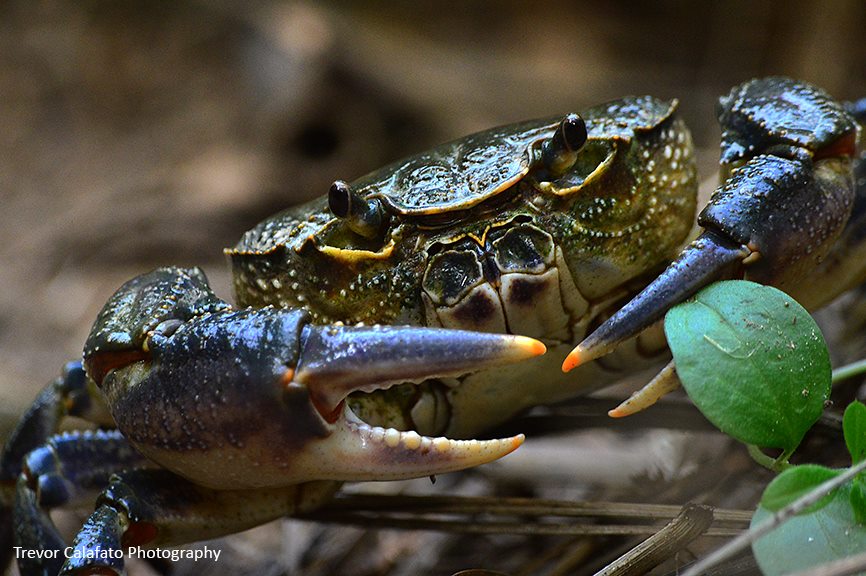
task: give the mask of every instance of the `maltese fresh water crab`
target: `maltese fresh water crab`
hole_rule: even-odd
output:
[[[495,461],[520,445],[523,436],[481,441],[468,439],[532,406],[561,400],[602,386],[660,357],[665,347],[657,322],[667,309],[716,279],[744,276],[780,287],[813,306],[862,279],[854,247],[861,235],[845,231],[855,204],[856,143],[863,106],[838,104],[819,88],[785,78],[764,78],[740,84],[718,103],[722,131],[722,182],[698,217],[699,237],[682,249],[693,228],[698,184],[689,132],[676,113],[677,102],[632,96],[574,114],[504,126],[456,140],[382,168],[350,183],[335,181],[327,197],[276,215],[250,230],[231,251],[237,308],[217,298],[198,269],[162,268],[129,281],[104,306],[85,345],[83,365],[75,362],[37,398],[6,446],[1,463],[4,555],[14,546],[29,550],[62,550],[65,546],[47,513],[54,507],[82,505],[97,490],[96,508],[74,542],[75,555],[17,556],[22,573],[120,573],[124,547],[173,545],[238,531],[286,514],[315,509],[344,481],[421,477]],[[68,414],[85,417],[111,429],[56,435],[59,419]],[[844,265],[846,282],[832,279]]]

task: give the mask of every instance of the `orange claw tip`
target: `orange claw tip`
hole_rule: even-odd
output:
[[[588,336],[571,351],[565,359],[562,365],[563,372],[568,372],[580,366],[607,355],[615,349],[619,340],[610,338],[607,334],[598,334],[604,330],[605,326],[604,324],[600,328]]]
[[[533,338],[522,336],[514,336],[515,343],[518,348],[525,352],[527,357],[533,357],[545,354],[547,350],[546,345],[542,342]]]
[[[519,434],[511,438],[511,448],[508,453],[512,452],[518,448],[524,443],[525,439],[525,434]]]
[[[566,357],[562,365],[562,371],[566,373],[592,359],[591,358],[587,359],[585,352],[580,346],[576,346]]]

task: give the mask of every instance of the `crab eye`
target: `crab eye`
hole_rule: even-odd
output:
[[[347,184],[343,181],[338,180],[334,182],[330,188],[328,197],[329,207],[332,213],[339,218],[344,218],[348,216],[350,203],[350,196],[351,192]]]
[[[560,125],[557,135],[561,134],[562,140],[568,150],[573,151],[580,149],[586,142],[588,135],[586,125],[583,119],[578,114],[569,114],[563,120]]]
[[[365,238],[371,239],[379,236],[387,223],[386,214],[379,201],[375,199],[365,200],[343,181],[338,180],[333,183],[329,191],[328,199],[330,211],[337,217],[344,220],[349,228],[354,232]]]
[[[541,170],[539,174],[540,179],[548,181],[563,174],[571,168],[577,160],[578,152],[585,144],[588,137],[587,128],[584,120],[577,114],[572,113],[565,116],[556,129],[553,135],[541,145]]]

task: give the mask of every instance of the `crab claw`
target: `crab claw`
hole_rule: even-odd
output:
[[[722,174],[727,175],[732,166],[738,166],[715,192],[697,220],[706,231],[673,262],[659,277],[570,352],[563,364],[564,372],[610,352],[619,343],[661,319],[669,308],[689,297],[705,285],[717,279],[738,275],[786,290],[803,303],[818,301],[801,280],[814,270],[836,241],[850,216],[855,193],[852,175],[852,159],[856,151],[857,126],[850,113],[823,91],[811,85],[785,78],[773,77],[749,81],[737,87],[719,101],[718,114],[723,131]]]
[[[317,478],[351,480],[386,480],[427,476],[471,467],[495,460],[513,451],[523,442],[523,435],[507,438],[481,441],[426,437],[414,432],[368,425],[355,415],[344,401],[347,395],[355,391],[368,392],[384,389],[398,383],[459,375],[543,354],[547,348],[541,342],[527,337],[419,327],[377,327],[307,326],[302,352],[296,370],[286,372],[288,396],[296,396],[299,403],[312,402],[328,430],[327,436],[315,440],[309,455],[296,455],[294,467],[302,465],[310,469],[309,474]]]
[[[802,279],[816,268],[841,233],[850,215],[854,194],[849,151],[840,156],[816,160],[803,148],[776,150],[789,156],[759,155],[733,171],[730,178],[716,190],[707,206],[698,217],[698,222],[706,230],[661,275],[578,345],[566,358],[562,367],[565,372],[610,352],[621,342],[635,335],[662,318],[668,309],[693,295],[701,288],[715,280],[740,276],[785,290],[802,301],[810,298]]]
[[[663,317],[667,310],[691,296],[708,284],[724,276],[726,270],[733,270],[734,266],[746,258],[751,252],[745,247],[734,243],[711,231],[706,231],[683,251],[679,257],[646,288],[601,325],[568,354],[562,366],[563,371],[568,372],[578,366],[605,355],[625,340],[637,334]]]
[[[315,326],[305,311],[271,308],[234,310],[214,297],[201,271],[166,267],[128,282],[110,299],[93,328],[85,350],[85,367],[102,389],[118,428],[138,451],[155,462],[203,486],[220,489],[269,488],[319,480],[383,480],[429,476],[479,465],[506,455],[521,444],[524,436],[482,441],[423,437],[415,432],[370,426],[354,415],[343,400],[352,392],[373,392],[398,383],[453,376],[544,354],[545,345],[528,337],[418,327]]]
[[[286,376],[292,383],[303,385],[308,390],[312,401],[326,420],[333,421],[338,415],[342,401],[354,391],[371,392],[404,382],[419,382],[427,379],[455,376],[543,354],[547,348],[540,341],[522,336],[496,334],[406,326],[310,326],[306,328],[302,353],[295,370],[288,372]]]

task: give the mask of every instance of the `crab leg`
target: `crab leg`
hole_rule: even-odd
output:
[[[17,562],[21,574],[121,574],[123,566],[123,553],[131,546],[177,545],[205,538],[211,538],[239,531],[285,515],[314,508],[337,489],[338,483],[320,482],[275,489],[226,491],[205,489],[154,465],[136,452],[117,430],[76,432],[55,436],[27,456],[18,483],[15,505],[15,544],[22,550],[41,551],[40,557],[20,556]],[[71,554],[48,513],[53,509],[79,507],[91,503],[100,491],[96,510],[80,532]],[[63,572],[61,567],[69,556]]]
[[[13,538],[13,516],[13,506],[18,478],[23,470],[22,465],[28,453],[46,443],[52,435],[58,432],[61,420],[68,415],[80,417],[99,424],[110,424],[111,420],[107,414],[93,382],[87,378],[80,362],[70,362],[64,368],[62,375],[45,387],[16,427],[5,446],[0,457],[0,571],[11,561]]]
[[[731,174],[716,191],[697,219],[706,231],[672,265],[630,302],[576,347],[561,366],[565,372],[605,354],[662,317],[670,307],[690,297],[707,283],[733,274],[783,289],[807,306],[820,304],[828,292],[838,294],[847,287],[802,280],[812,275],[834,246],[850,216],[856,193],[852,176],[858,128],[852,114],[862,116],[862,104],[849,105],[847,110],[819,88],[784,78],[766,78],[746,82],[718,101],[719,121],[722,126],[722,175]],[[845,241],[863,243],[850,235]],[[851,260],[851,264],[862,270],[862,264]]]
[[[204,488],[162,469],[136,469],[116,474],[97,500],[96,508],[77,535],[60,574],[64,576],[92,574],[117,575],[123,574],[125,552],[130,548],[141,549],[179,545],[203,539],[209,539],[241,531],[286,515],[307,511],[327,501],[340,485],[333,482],[316,482],[280,488],[255,490],[215,490]]]
[[[96,423],[109,424],[98,394],[93,387],[93,382],[88,380],[80,362],[69,362],[64,368],[62,375],[43,389],[19,423],[4,447],[0,461],[0,484],[7,486],[13,485],[21,472],[23,459],[29,452],[45,443],[49,437],[58,432],[60,421],[67,415],[78,416]],[[8,499],[8,495],[4,492],[0,501]]]
[[[41,558],[23,555],[18,558],[19,571],[23,574],[57,574],[63,562],[66,545],[56,528],[49,513],[52,509],[75,507],[92,503],[94,495],[106,487],[112,474],[131,468],[153,466],[131,448],[118,431],[83,431],[54,436],[42,446],[34,450],[24,459],[23,470],[18,480],[15,501],[15,543],[20,549],[44,551]]]

